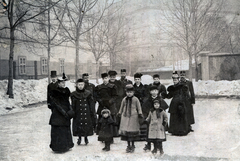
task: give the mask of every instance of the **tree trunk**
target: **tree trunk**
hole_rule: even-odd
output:
[[[76,41],[76,45],[75,43],[76,47],[76,57],[75,70],[75,79],[76,81],[79,77],[79,49],[80,51],[79,47],[80,49],[79,44],[79,36]]]
[[[11,27],[10,34],[10,47],[9,62],[9,69],[8,84],[7,95],[9,95],[9,98],[14,98],[13,91],[13,66],[14,50],[14,30],[16,29],[12,28]]]
[[[190,51],[188,51],[189,59],[189,80],[192,81],[192,55]]]
[[[48,70],[48,83],[50,83],[50,60],[51,48],[50,44],[51,46],[50,31],[51,27],[50,29],[51,25],[50,27],[51,23],[50,25],[50,8],[49,8],[47,13],[48,15],[48,35],[47,33],[48,37],[48,46],[47,50],[48,56],[47,62]],[[48,0],[48,8],[50,5],[50,0]]]
[[[99,84],[98,78],[99,80],[99,73],[100,75],[99,70],[99,60],[96,60],[96,83]]]

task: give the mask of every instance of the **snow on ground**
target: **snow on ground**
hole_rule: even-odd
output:
[[[82,143],[79,147],[76,143],[78,138],[74,136],[73,140],[75,145],[71,151],[61,154],[53,153],[49,147],[50,141],[50,133],[51,127],[48,123],[51,113],[46,104],[36,108],[22,109],[23,112],[0,116],[0,120],[1,124],[0,129],[0,160],[7,161],[90,161],[155,161],[159,160],[166,161],[170,160],[179,161],[240,161],[240,115],[238,109],[239,100],[235,99],[229,99],[221,98],[219,99],[197,99],[195,106],[194,104],[195,124],[192,126],[195,131],[185,136],[180,137],[167,134],[167,141],[163,143],[163,149],[165,154],[161,159],[159,156],[159,151],[155,157],[149,152],[144,152],[143,149],[145,142],[135,142],[136,149],[133,154],[127,154],[125,151],[127,143],[119,138],[114,138],[114,144],[111,145],[111,151],[105,153],[101,150],[104,146],[104,144],[98,141],[96,135],[89,137],[89,143],[87,146]]]
[[[46,97],[47,87],[48,83],[46,78],[39,80],[14,80],[14,99],[9,99],[6,94],[7,88],[7,80],[0,80],[0,115],[3,114],[10,113],[21,110],[23,106],[27,106],[27,105],[41,102],[46,101]],[[232,95],[236,95],[240,96],[240,80],[232,81],[214,81],[210,80],[208,81],[203,81],[193,82],[196,96],[197,95],[209,96],[214,95],[225,95],[229,96]],[[152,76],[148,75],[144,75],[142,78],[142,84],[149,84],[153,82]],[[75,91],[75,85],[73,80],[69,80],[71,81],[67,81],[66,85],[71,91]],[[161,81],[166,87],[172,84],[172,79],[162,80]],[[96,85],[97,85],[96,80],[89,80]],[[126,77],[129,79],[133,81],[133,77]],[[103,83],[101,79],[99,79],[99,83]],[[117,79],[121,79],[118,76]]]

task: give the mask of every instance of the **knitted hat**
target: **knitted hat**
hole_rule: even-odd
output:
[[[134,88],[132,84],[127,84],[125,88],[126,91],[134,91]]]
[[[160,101],[157,99],[156,98],[153,102],[153,104],[158,103],[160,104]]]
[[[104,113],[108,113],[110,116],[111,113],[109,109],[105,108],[101,111],[101,115],[106,114]]]

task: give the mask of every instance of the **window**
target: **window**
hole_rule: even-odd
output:
[[[48,72],[47,59],[48,58],[41,58],[41,70],[42,74],[47,74]]]
[[[19,57],[19,73],[20,75],[25,74],[26,74],[26,57]]]
[[[64,73],[64,59],[59,59],[60,61],[60,73]]]

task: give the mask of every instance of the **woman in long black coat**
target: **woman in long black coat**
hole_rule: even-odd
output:
[[[169,109],[170,116],[170,120],[168,132],[171,133],[173,134],[171,135],[176,135],[180,136],[187,135],[189,132],[190,131],[189,126],[186,107],[187,107],[189,102],[188,100],[189,98],[188,93],[189,93],[187,85],[183,84],[179,82],[179,77],[177,73],[175,72],[172,77],[173,79],[174,85],[169,86],[167,90],[168,91],[167,98],[172,98]]]
[[[73,136],[78,136],[79,138],[77,144],[80,145],[81,141],[81,137],[85,137],[85,144],[87,145],[89,142],[87,136],[91,136],[93,135],[93,131],[96,125],[96,118],[95,107],[95,103],[92,96],[91,92],[85,89],[84,86],[85,84],[83,79],[78,79],[76,83],[76,91],[75,91],[71,94],[72,106],[74,113],[75,111],[75,116],[73,119],[73,124],[72,128],[73,132]]]
[[[64,74],[62,78],[58,78],[57,87],[57,88],[50,91],[51,105],[52,114],[51,115],[49,124],[51,125],[51,140],[50,147],[53,151],[58,152],[65,152],[67,151],[74,146],[71,133],[70,126],[71,123],[70,120],[72,116],[72,111],[71,111],[69,99],[70,95],[70,90],[66,87],[65,89],[65,84],[66,78]]]

